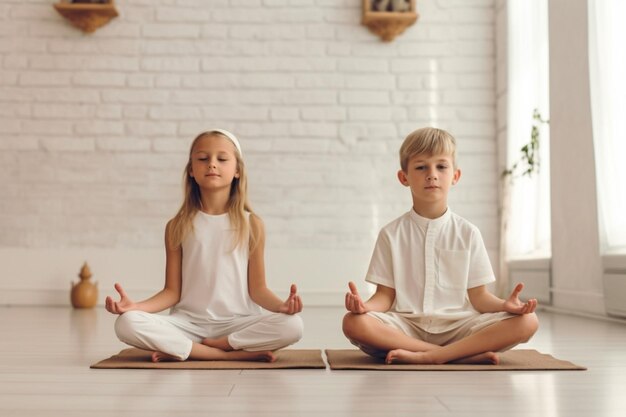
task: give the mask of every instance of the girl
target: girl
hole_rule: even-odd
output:
[[[296,314],[302,310],[302,302],[294,284],[286,301],[280,300],[266,285],[264,266],[264,229],[260,218],[253,214],[247,200],[247,180],[240,144],[232,133],[217,129],[199,134],[192,143],[188,162],[184,171],[185,197],[182,205],[175,217],[168,222],[165,230],[166,270],[164,288],[149,299],[136,303],[127,296],[120,284],[114,285],[121,298],[118,302],[107,296],[105,302],[106,310],[119,316],[114,325],[119,340],[136,347],[153,351],[152,360],[156,362],[163,360],[254,360],[275,361],[272,351],[297,342],[302,336],[302,321]],[[154,314],[171,307],[168,316]]]

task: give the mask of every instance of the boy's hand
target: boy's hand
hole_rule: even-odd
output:
[[[368,311],[359,294],[358,293],[356,285],[352,282],[348,283],[350,291],[346,293],[345,298],[345,306],[347,310],[355,314],[363,314],[368,312]]]
[[[303,308],[302,302],[300,297],[297,293],[297,288],[295,284],[292,284],[290,290],[290,294],[285,302],[280,306],[279,311],[281,313],[292,315],[301,312]]]
[[[533,313],[537,306],[537,299],[531,299],[524,303],[519,299],[519,295],[521,292],[524,286],[522,283],[518,283],[511,294],[508,299],[506,299],[503,305],[503,310],[510,313],[520,315]]]
[[[116,290],[120,296],[120,301],[115,301],[109,296],[106,297],[105,302],[105,306],[106,310],[114,314],[122,314],[128,311],[137,309],[136,303],[129,298],[125,292],[120,284],[116,283],[114,286]]]

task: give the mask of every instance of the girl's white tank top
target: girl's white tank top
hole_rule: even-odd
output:
[[[180,302],[172,308],[171,314],[183,313],[199,321],[207,320],[212,321],[228,320],[237,317],[261,314],[262,309],[250,299],[248,288],[248,270],[249,250],[248,239],[233,249],[236,233],[231,226],[229,214],[211,215],[198,211],[193,220],[193,230],[189,232],[182,243],[182,289]],[[250,213],[246,213],[247,221]]]

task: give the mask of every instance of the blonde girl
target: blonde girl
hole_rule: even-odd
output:
[[[164,288],[149,299],[139,302],[132,301],[118,283],[114,285],[121,299],[115,302],[110,296],[105,299],[106,310],[119,316],[115,324],[116,335],[123,342],[142,349],[153,351],[152,360],[156,362],[164,360],[274,360],[273,351],[297,342],[302,336],[302,319],[297,315],[302,309],[302,302],[295,285],[291,286],[290,294],[285,302],[278,298],[266,285],[264,262],[264,230],[262,220],[252,212],[247,200],[247,179],[240,143],[233,134],[225,130],[215,129],[200,134],[193,140],[189,154],[189,159],[184,171],[184,200],[176,216],[168,222],[165,230],[166,268]],[[154,314],[169,308],[169,315]]]

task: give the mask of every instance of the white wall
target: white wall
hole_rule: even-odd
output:
[[[251,202],[266,224],[268,239],[266,262],[271,286],[283,292],[295,280],[310,303],[340,303],[348,279],[362,281],[378,228],[410,208],[409,194],[395,180],[398,147],[408,132],[428,124],[448,129],[457,137],[463,178],[451,196],[451,207],[481,228],[494,265],[498,265],[498,242],[494,6],[493,0],[455,1],[418,0],[419,21],[392,43],[383,43],[360,24],[360,0],[117,0],[121,16],[92,35],[85,35],[62,19],[47,0],[0,0],[0,304],[67,303],[69,281],[75,278],[83,261],[88,260],[104,294],[117,279],[139,296],[161,287],[163,280],[163,226],[180,204],[180,181],[189,143],[196,134],[211,127],[223,127],[240,136],[250,174]]]

